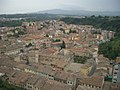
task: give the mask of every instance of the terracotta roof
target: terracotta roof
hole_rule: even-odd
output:
[[[36,87],[40,89],[40,88],[44,88],[42,87],[47,83],[45,82],[49,79],[43,77],[39,77],[39,81],[38,79],[34,86],[36,89]]]
[[[22,72],[18,72],[14,73],[10,78],[9,76],[9,82],[10,82],[17,85],[22,85],[26,83],[26,82],[32,75],[28,73]]]
[[[79,84],[76,90],[84,90],[86,89],[82,88]]]
[[[54,76],[57,78],[64,80],[69,80],[74,81],[76,79],[76,75],[68,72],[62,71],[57,71],[56,75]]]
[[[43,54],[49,54],[47,55],[55,54],[57,51],[57,49],[51,48],[46,48],[48,49],[41,50],[40,53]]]
[[[26,40],[24,41],[30,40],[39,39],[43,38],[39,35],[29,35],[31,34],[24,36],[20,39],[22,40]]]
[[[83,78],[79,80],[81,84],[83,83],[89,85],[91,85],[99,87],[103,87],[104,79],[104,77],[102,76],[93,76],[95,77],[87,78]]]
[[[56,81],[50,80],[48,80],[42,89],[43,90],[71,90],[71,86],[70,86],[66,84],[61,83]]]
[[[90,63],[88,63],[81,66],[82,69],[87,69],[93,65]]]

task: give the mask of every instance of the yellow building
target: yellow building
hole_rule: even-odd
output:
[[[92,66],[91,64],[87,64],[83,65],[80,69],[80,72],[85,76],[89,76],[87,75],[91,72]]]
[[[116,60],[117,63],[120,63],[120,57],[117,57]]]

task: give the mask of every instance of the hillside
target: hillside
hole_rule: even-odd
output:
[[[90,16],[92,17],[80,18],[81,19],[75,18],[62,18],[61,20],[68,24],[73,24],[88,25],[92,25],[96,28],[100,28],[104,30],[107,30],[116,32],[115,37],[115,38],[108,42],[100,44],[99,47],[99,53],[104,55],[106,57],[110,59],[115,59],[116,57],[120,57],[120,17],[116,16],[117,17],[112,17],[104,16],[106,17],[100,16],[96,17],[94,16]]]
[[[49,10],[39,11],[36,13],[43,14],[47,13],[50,14],[57,14],[70,15],[79,15],[82,16],[80,15],[87,16],[96,15],[109,16],[120,16],[120,12],[118,11],[93,11],[79,10],[71,10],[57,9],[51,9]]]

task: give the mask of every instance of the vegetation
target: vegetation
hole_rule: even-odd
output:
[[[64,41],[62,41],[61,49],[66,48],[66,45]]]
[[[24,47],[30,48],[29,47],[33,46],[32,43],[29,43],[29,44]]]
[[[115,38],[117,39],[114,39],[108,42],[100,44],[99,47],[99,53],[105,55],[103,56],[107,57],[112,60],[112,59],[116,59],[116,57],[120,56],[120,38]]]
[[[60,42],[62,40],[58,39],[52,39],[53,42]]]
[[[115,38],[108,42],[103,43],[99,45],[99,53],[104,55],[106,57],[110,59],[114,59],[119,56],[120,56],[120,17],[118,16],[113,17],[105,16],[106,17],[100,16],[94,16],[94,15],[90,17],[81,18],[77,19],[79,18],[72,18],[66,17],[68,18],[62,18],[61,20],[68,24],[72,24],[83,25],[92,25],[96,28],[100,28],[104,30],[112,31],[116,32],[115,37]],[[94,32],[92,33],[96,33],[96,34],[100,32]]]
[[[90,59],[88,57],[84,56],[82,56],[74,55],[74,63],[78,63],[85,64],[87,60],[88,59]]]
[[[21,88],[10,84],[6,81],[3,81],[1,78],[0,81],[0,90],[25,90]]]
[[[76,33],[76,30],[72,30],[70,29],[69,33]]]
[[[13,14],[9,15],[3,14],[4,15],[0,15],[0,18],[22,18],[29,22],[30,21],[34,21],[47,20],[57,19],[61,16],[53,14]]]
[[[47,35],[46,33],[46,37],[49,37],[48,33]]]
[[[106,76],[105,79],[105,81],[112,82],[112,76]]]
[[[13,30],[10,31],[14,34],[10,35],[12,34],[8,34],[8,37],[12,37],[10,36],[16,37],[20,37],[18,36],[26,34],[26,30],[25,29],[21,29],[17,28]]]
[[[18,18],[18,20],[4,21],[0,21],[0,27],[12,27],[21,26],[22,24],[22,22],[31,22],[43,20],[47,20],[58,19],[60,16],[52,14],[13,14],[9,15],[3,14],[4,15],[0,15],[0,18],[7,18],[5,19],[9,18],[7,19],[12,18]],[[19,18],[22,18],[20,21]]]
[[[114,31],[117,32],[117,35],[120,35],[120,17],[116,16],[117,17],[110,17],[104,16],[106,17],[100,16],[96,17],[98,16],[95,17],[94,15],[90,17],[80,18],[72,18],[66,17],[68,18],[62,18],[61,20],[68,24],[72,24],[83,25],[92,25],[96,28],[100,28],[104,30],[105,29],[110,31]]]
[[[14,21],[10,21],[0,22],[0,27],[12,27],[21,26],[23,21],[21,20],[12,20]]]
[[[65,30],[62,28],[59,29],[64,33],[65,33]]]

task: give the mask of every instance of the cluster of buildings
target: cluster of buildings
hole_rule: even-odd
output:
[[[0,17],[0,22],[13,21],[24,19],[26,18],[4,18]]]
[[[72,24],[68,25],[61,21],[57,20],[44,20],[46,21],[32,22],[25,22],[19,27],[0,27],[0,71],[0,75],[10,83],[20,87],[22,87],[28,90],[109,90],[118,90],[120,89],[119,80],[119,64],[118,66],[114,65],[114,67],[110,64],[110,60],[102,55],[98,55],[98,48],[99,44],[108,41],[113,38],[115,33],[111,31],[101,30],[102,29],[97,29],[90,25],[74,25]],[[75,56],[86,57],[86,62],[84,63],[76,63],[74,59]],[[106,83],[105,78],[109,76],[113,76],[114,77],[112,81],[109,85],[107,84]],[[18,37],[14,36],[19,33]],[[116,80],[116,76],[114,75],[117,75],[117,82]],[[106,89],[106,86],[110,86],[108,87]],[[119,61],[119,59],[116,60]],[[77,59],[80,60],[82,59]]]
[[[117,57],[116,62],[114,65],[113,72],[113,77],[112,82],[115,83],[120,82],[120,57]]]

